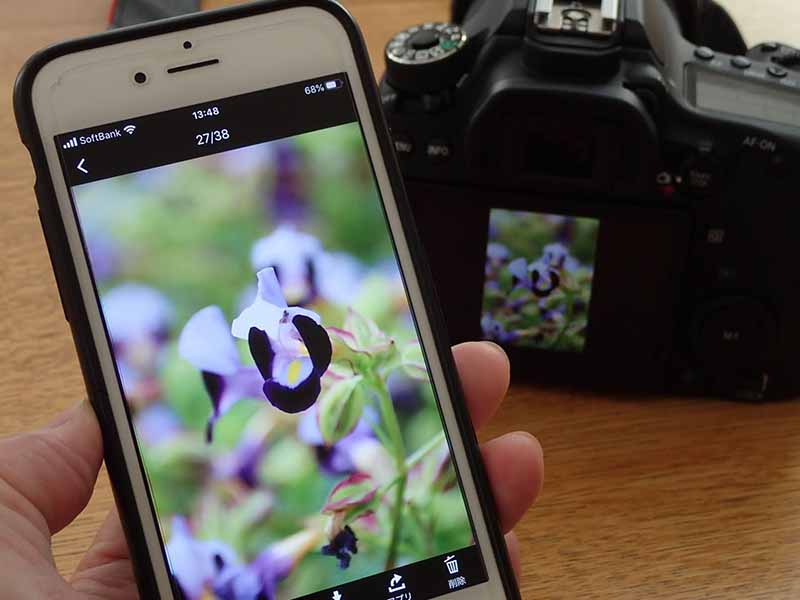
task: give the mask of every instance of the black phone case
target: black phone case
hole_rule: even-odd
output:
[[[477,489],[503,586],[508,599],[517,600],[521,598],[498,520],[495,502],[485,470],[474,429],[464,401],[441,312],[404,188],[363,37],[351,15],[339,4],[331,0],[268,0],[239,6],[180,17],[107,32],[54,45],[34,54],[23,67],[15,84],[14,109],[22,141],[29,151],[36,174],[35,193],[39,208],[39,215],[65,314],[71,328],[89,397],[102,428],[106,463],[129,545],[141,597],[146,600],[159,597],[138,511],[135,504],[118,431],[110,410],[108,393],[101,372],[98,350],[94,344],[73,261],[69,254],[66,233],[59,211],[41,137],[33,110],[32,87],[37,74],[50,61],[68,54],[162,34],[300,6],[314,7],[327,11],[341,23],[351,42],[365,93],[410,249],[414,266],[424,297],[429,300],[426,307],[433,331],[436,348],[443,367],[469,464]],[[174,589],[176,599],[181,597],[180,590]]]

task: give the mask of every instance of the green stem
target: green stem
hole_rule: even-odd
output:
[[[445,439],[445,435],[443,431],[441,431],[433,437],[426,443],[417,450],[405,461],[406,469],[409,470],[415,466],[429,453],[438,447]]]
[[[387,388],[386,384],[380,376],[376,374],[373,378],[372,384],[378,394],[381,418],[392,443],[392,455],[399,467],[405,462],[405,448],[399,422]]]
[[[393,523],[391,537],[385,565],[385,571],[393,569],[396,565],[403,513],[404,498],[407,479],[405,476],[400,479],[396,492],[396,496],[392,519]]]
[[[386,561],[385,570],[392,570],[396,564],[403,517],[404,500],[408,471],[405,458],[406,451],[398,419],[385,382],[382,377],[376,374],[373,379],[373,384],[378,394],[381,417],[392,443],[392,453],[395,461],[398,474],[398,481],[394,505],[392,511],[392,531]]]

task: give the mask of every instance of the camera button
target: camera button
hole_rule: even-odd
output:
[[[401,133],[395,133],[393,134],[395,150],[398,156],[410,156],[414,151],[414,144],[412,139],[409,135]]]
[[[451,158],[453,151],[452,147],[446,140],[440,139],[434,139],[429,141],[426,148],[426,156],[434,162],[445,162]]]
[[[776,339],[777,324],[767,308],[760,302],[746,298],[728,298],[702,308],[695,323],[694,340],[694,347],[697,357],[710,367],[732,372],[746,366],[754,368],[761,368],[763,361],[773,353]]]
[[[767,70],[768,74],[775,78],[782,79],[788,76],[788,70],[782,67],[775,65],[770,65]]]
[[[715,58],[715,52],[711,48],[704,46],[695,49],[694,53],[696,57],[702,60],[709,61]]]
[[[707,153],[701,153],[691,158],[684,163],[681,169],[681,190],[696,197],[706,197],[713,196],[716,192],[720,168],[720,164],[711,156]]]
[[[752,62],[744,56],[736,56],[731,59],[731,64],[736,68],[744,70],[749,68],[752,66]]]

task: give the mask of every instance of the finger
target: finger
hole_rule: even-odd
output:
[[[92,545],[73,575],[72,584],[74,590],[89,598],[101,598],[109,600],[134,600],[138,598],[138,593],[126,541],[117,510],[112,509],[99,531]]]
[[[461,380],[467,405],[475,428],[480,429],[489,421],[498,408],[508,389],[510,378],[510,365],[508,357],[500,347],[490,342],[470,342],[454,346],[453,353]]]
[[[518,583],[521,581],[521,569],[520,556],[519,539],[515,532],[512,530],[505,535],[506,544],[509,557]]]
[[[494,492],[502,530],[507,533],[516,525],[538,496],[542,487],[544,475],[543,452],[538,440],[529,433],[515,431],[483,444],[481,448],[489,479]]]
[[[86,505],[92,493],[102,460],[102,439],[98,423],[90,406],[85,402],[62,415],[48,428],[0,440],[0,504],[23,516],[49,536],[60,530],[77,516]]]

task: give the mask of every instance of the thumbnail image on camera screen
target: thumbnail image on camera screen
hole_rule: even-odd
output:
[[[502,344],[558,351],[581,352],[585,346],[593,279],[599,221],[595,219],[529,212],[493,209],[490,216],[481,325],[485,338]]]

